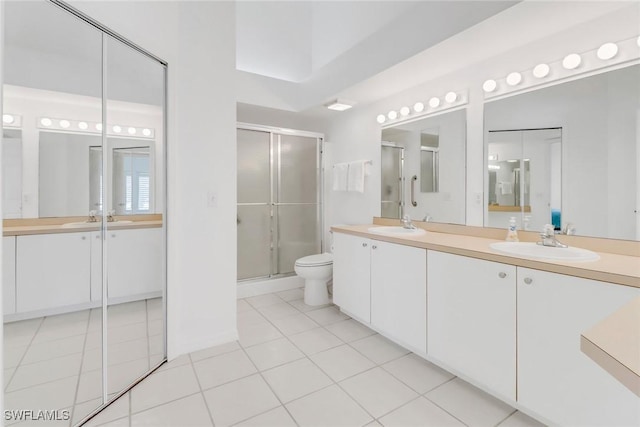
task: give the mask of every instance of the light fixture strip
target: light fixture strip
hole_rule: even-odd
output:
[[[640,63],[640,37],[636,36],[617,42],[606,42],[594,49],[581,53],[569,52],[563,57],[551,62],[541,63],[526,71],[514,71],[500,78],[489,78],[483,83],[484,99],[489,100],[496,100],[505,96],[528,91],[537,88],[551,85],[592,74],[597,74],[605,70],[618,68],[635,63]]]
[[[102,130],[102,125],[100,122],[80,120],[64,119],[52,118],[47,116],[37,117],[37,127],[38,129],[80,133],[101,134]],[[107,135],[114,136],[123,136],[132,138],[153,139],[155,135],[154,128],[113,124],[107,124]]]
[[[423,100],[415,102],[413,105],[408,104],[389,111],[385,113],[381,113],[376,116],[376,121],[384,128],[402,123],[409,123],[426,117],[438,115],[449,110],[460,108],[468,103],[468,96],[466,91],[449,91],[440,96],[432,96],[424,97]]]
[[[9,129],[17,129],[22,127],[22,116],[10,113],[2,113],[2,127]]]

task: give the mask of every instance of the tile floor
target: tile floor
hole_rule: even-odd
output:
[[[304,304],[300,289],[238,300],[239,341],[182,356],[164,365],[111,406],[86,424],[90,426],[276,426],[491,426],[512,427],[541,426],[538,422],[391,342],[341,313],[335,306],[311,307]]]
[[[4,325],[4,396],[6,409],[27,409],[70,410],[71,420],[55,424],[68,426],[76,423],[101,404],[102,386],[102,309],[99,308],[8,323]],[[109,366],[108,392],[112,394],[123,389],[162,360],[164,351],[163,339],[162,302],[160,298],[124,303],[108,307],[108,362]],[[5,425],[25,426],[30,424],[5,421]],[[43,426],[49,424],[35,420],[31,425]]]

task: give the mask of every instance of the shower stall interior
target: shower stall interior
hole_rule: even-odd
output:
[[[293,274],[295,260],[306,255],[321,253],[322,249],[321,231],[322,227],[322,163],[322,136],[306,132],[282,134],[270,129],[257,126],[240,126],[237,130],[238,169],[237,192],[237,222],[238,280],[262,279],[289,275]]]
[[[383,142],[381,148],[381,216],[387,218],[402,218],[404,206],[403,193],[403,184],[404,148],[390,143]]]

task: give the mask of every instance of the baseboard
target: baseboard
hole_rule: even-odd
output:
[[[239,282],[237,286],[237,298],[239,299],[270,293],[284,291],[304,287],[304,279],[296,275],[287,277],[243,282]]]

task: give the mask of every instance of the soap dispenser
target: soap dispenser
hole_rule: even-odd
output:
[[[511,217],[509,221],[508,231],[507,232],[506,241],[514,242],[518,242],[519,240],[518,236],[517,231],[516,217]]]

